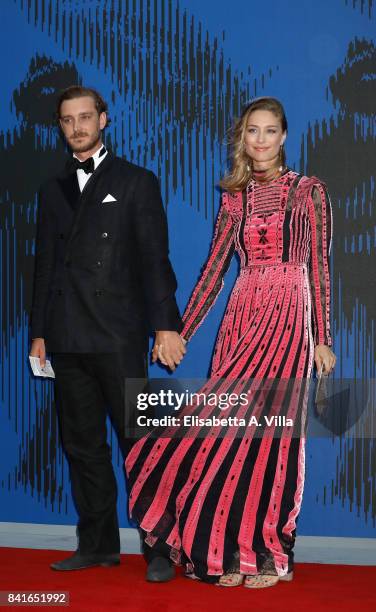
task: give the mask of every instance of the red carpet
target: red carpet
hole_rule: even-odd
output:
[[[280,583],[274,587],[257,591],[242,588],[221,588],[184,578],[180,572],[175,581],[163,584],[151,584],[144,581],[145,563],[142,557],[137,555],[123,555],[121,567],[109,568],[95,568],[88,570],[62,573],[49,570],[49,563],[69,556],[68,552],[6,548],[0,548],[0,590],[70,591],[70,606],[67,610],[85,612],[121,610],[136,612],[199,612],[207,610],[211,612],[262,611],[272,612],[303,611],[352,611],[361,612],[376,611],[376,567],[345,566],[302,564],[296,566],[293,583]],[[40,605],[32,609],[42,609]]]

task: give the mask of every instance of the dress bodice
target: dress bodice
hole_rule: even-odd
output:
[[[270,183],[263,186],[252,180],[243,194],[228,195],[227,208],[232,218],[234,237],[234,246],[239,255],[242,267],[259,264],[298,263],[308,263],[310,258],[310,231],[302,232],[302,228],[309,229],[309,208],[301,196],[302,189],[301,176],[291,170]],[[311,189],[314,183],[310,180]],[[300,191],[296,191],[300,184]]]
[[[209,257],[183,316],[184,326],[182,334],[188,340],[203,320],[223,286],[223,279],[235,250],[239,254],[241,271],[257,266],[263,266],[287,264],[306,265],[309,271],[309,281],[313,307],[315,344],[332,344],[330,333],[330,293],[329,260],[332,232],[332,213],[330,199],[324,184],[317,178],[303,176],[289,169],[283,175],[266,184],[259,184],[252,180],[244,191],[234,193],[224,192],[217,219],[213,241]]]

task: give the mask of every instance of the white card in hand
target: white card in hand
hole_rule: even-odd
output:
[[[55,378],[55,374],[49,360],[47,360],[43,369],[40,364],[40,359],[37,357],[29,356],[30,364],[34,375],[37,376]]]

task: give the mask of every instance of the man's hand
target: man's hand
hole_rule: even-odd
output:
[[[328,346],[322,344],[320,345],[316,345],[314,351],[314,357],[316,365],[317,370],[319,373],[323,365],[323,374],[327,375],[331,372],[335,365],[336,361],[336,357],[335,355]]]
[[[180,364],[186,352],[183,339],[181,337],[178,332],[172,331],[157,331],[156,334],[155,342],[152,353],[152,361],[153,363],[160,359],[161,363],[169,367],[173,372],[176,366]]]
[[[30,356],[37,357],[39,357],[42,369],[45,365],[46,361],[46,355],[45,342],[43,338],[34,338],[32,341]]]

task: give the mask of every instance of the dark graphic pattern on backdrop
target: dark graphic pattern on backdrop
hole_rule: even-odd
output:
[[[375,166],[374,162],[376,139],[375,109],[376,89],[375,71],[376,63],[376,49],[373,42],[356,39],[351,42],[344,62],[330,80],[329,89],[334,104],[338,104],[341,110],[331,117],[329,122],[323,122],[310,127],[302,142],[307,154],[302,155],[301,166],[310,174],[317,173],[330,187],[335,208],[334,261],[333,289],[334,301],[334,319],[342,330],[347,329],[347,338],[341,339],[340,353],[342,360],[351,358],[353,370],[347,375],[357,378],[375,378],[375,344],[376,278],[375,274],[365,276],[365,272],[375,256],[376,199],[375,186]],[[375,441],[365,435],[365,431],[359,430],[356,439],[341,438],[336,474],[330,492],[324,492],[329,499],[338,496],[341,500],[350,499],[351,505],[364,513],[366,517],[375,517],[376,448]],[[349,343],[347,339],[353,329],[357,335],[356,343]]]
[[[374,3],[373,0],[344,0],[345,4],[357,10],[359,10],[363,14],[368,14],[369,18],[371,18],[374,6],[373,7]]]

